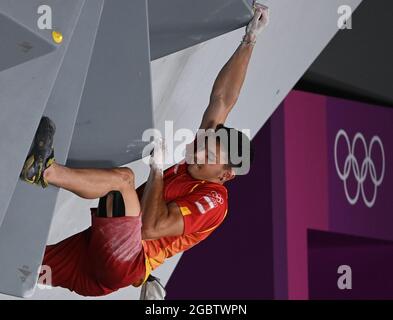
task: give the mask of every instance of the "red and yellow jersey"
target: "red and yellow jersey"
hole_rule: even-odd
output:
[[[197,180],[191,177],[187,170],[187,163],[175,165],[164,172],[164,198],[167,203],[174,202],[179,206],[184,219],[184,233],[180,236],[163,237],[155,240],[142,240],[146,261],[147,275],[153,270],[163,263],[166,259],[176,254],[184,251],[192,247],[209,236],[223,221],[226,217],[228,204],[227,197],[227,190],[223,185],[205,181]]]

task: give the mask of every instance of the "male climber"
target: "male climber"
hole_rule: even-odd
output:
[[[232,162],[229,150],[230,141],[225,145],[222,140],[213,147],[209,143],[204,150],[197,149],[192,155],[195,161],[186,161],[163,172],[163,151],[160,143],[156,144],[150,166],[150,175],[146,184],[136,190],[134,183],[134,173],[128,168],[96,169],[73,169],[58,164],[54,159],[53,139],[55,132],[55,124],[48,118],[43,116],[35,135],[32,149],[26,160],[20,177],[27,182],[45,187],[51,185],[68,190],[85,199],[100,199],[98,208],[91,208],[92,220],[91,227],[56,244],[47,246],[42,264],[50,267],[52,271],[52,286],[60,286],[85,296],[96,296],[105,295],[130,285],[139,286],[146,281],[150,273],[168,258],[190,248],[208,237],[223,221],[227,212],[227,191],[223,184],[235,177],[237,167],[242,164]],[[211,129],[215,132],[235,133],[236,137],[243,137],[242,133],[223,125],[229,113],[237,101],[242,86],[257,37],[268,23],[268,9],[262,6],[256,6],[254,15],[238,48],[220,72],[213,86],[209,105],[203,116],[201,129]],[[208,163],[212,156],[216,163]],[[238,143],[238,147],[241,154],[242,144]],[[228,159],[225,163],[220,159]]]

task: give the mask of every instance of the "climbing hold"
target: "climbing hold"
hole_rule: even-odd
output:
[[[63,40],[63,36],[61,32],[57,31],[53,31],[52,34],[53,39],[55,43],[60,44],[61,44]]]

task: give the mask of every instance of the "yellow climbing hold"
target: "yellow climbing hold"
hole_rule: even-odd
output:
[[[53,31],[52,34],[53,39],[55,43],[60,44],[61,44],[63,40],[63,36],[61,32],[57,31]]]

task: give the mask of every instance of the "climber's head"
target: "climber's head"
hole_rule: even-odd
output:
[[[188,171],[191,176],[196,179],[214,182],[222,184],[232,179],[237,175],[243,175],[248,173],[250,165],[253,159],[253,152],[250,141],[246,134],[233,128],[229,128],[222,125],[218,125],[215,130],[212,129],[204,131],[200,130],[194,142],[187,147],[186,162],[189,164]]]

